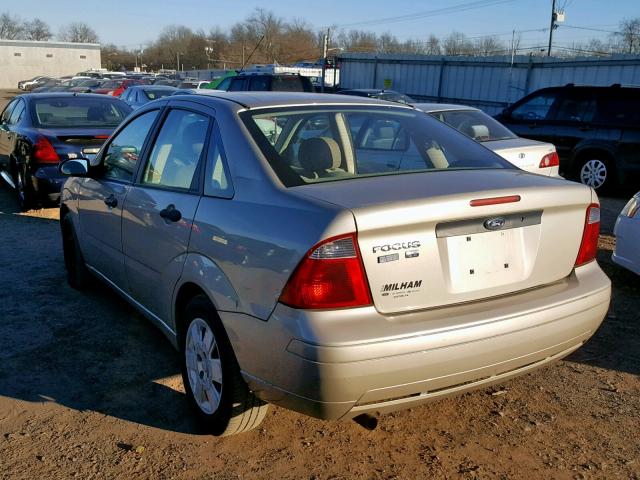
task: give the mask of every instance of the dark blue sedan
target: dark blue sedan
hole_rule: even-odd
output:
[[[57,168],[59,162],[71,158],[92,158],[112,132],[132,110],[121,100],[103,95],[59,93],[21,94],[10,101],[0,116],[0,174],[7,183],[16,190],[20,208],[24,210],[46,204],[54,203],[59,200],[60,190],[65,178],[61,177]]]

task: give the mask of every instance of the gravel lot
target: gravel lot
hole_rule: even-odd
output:
[[[615,266],[609,259],[614,243],[611,233],[615,217],[625,203],[625,198],[602,198],[603,222],[599,261],[614,283],[613,305],[602,327],[588,344],[565,360],[540,371],[499,386],[382,417],[376,431],[367,431],[353,422],[321,422],[273,406],[261,428],[227,440],[199,434],[186,409],[176,352],[155,328],[106,287],[98,284],[87,293],[79,293],[66,286],[56,209],[47,209],[18,215],[12,190],[0,183],[0,442],[0,478],[125,478],[250,479],[302,478],[306,479],[531,478],[640,478],[640,377],[640,278]]]

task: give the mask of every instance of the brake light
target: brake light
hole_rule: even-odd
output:
[[[308,309],[325,309],[368,306],[373,303],[357,243],[356,234],[351,234],[330,238],[313,247],[305,256],[293,273],[282,292],[280,302],[295,308]]]
[[[522,198],[518,195],[511,195],[513,196],[493,197],[489,198],[475,199],[470,201],[470,207],[486,206],[503,204],[508,203],[512,203],[519,202]]]
[[[94,138],[97,139],[108,139],[109,137],[109,135],[95,135]]]
[[[34,146],[33,159],[38,163],[59,163],[60,159],[58,155],[52,145],[50,141],[44,137],[40,136],[37,140]]]
[[[553,152],[548,154],[543,157],[540,162],[539,167],[540,168],[547,168],[555,166],[559,166],[559,157],[556,151]]]
[[[599,233],[600,229],[600,208],[599,204],[591,204],[587,209],[586,213],[585,224],[580,248],[576,259],[575,266],[578,267],[592,261],[596,258]]]

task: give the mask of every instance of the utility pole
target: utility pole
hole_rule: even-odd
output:
[[[328,47],[330,31],[328,27],[326,34],[324,35],[323,48],[323,60],[322,69],[321,88],[321,92],[324,93],[325,89],[325,77],[326,67],[328,52]]]
[[[178,52],[176,52],[177,64],[176,71],[180,71],[180,66],[179,57],[180,53]]]
[[[549,41],[547,54],[548,58],[551,55],[552,43],[554,29],[556,28],[556,13],[555,8],[556,4],[556,0],[552,0],[551,23],[550,22],[549,37]]]

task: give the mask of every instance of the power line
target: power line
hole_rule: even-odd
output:
[[[480,0],[456,5],[455,6],[447,7],[397,16],[369,20],[333,26],[337,28],[357,27],[400,22],[424,18],[433,16],[449,14],[469,10],[483,8],[501,4],[513,2],[517,0]]]

